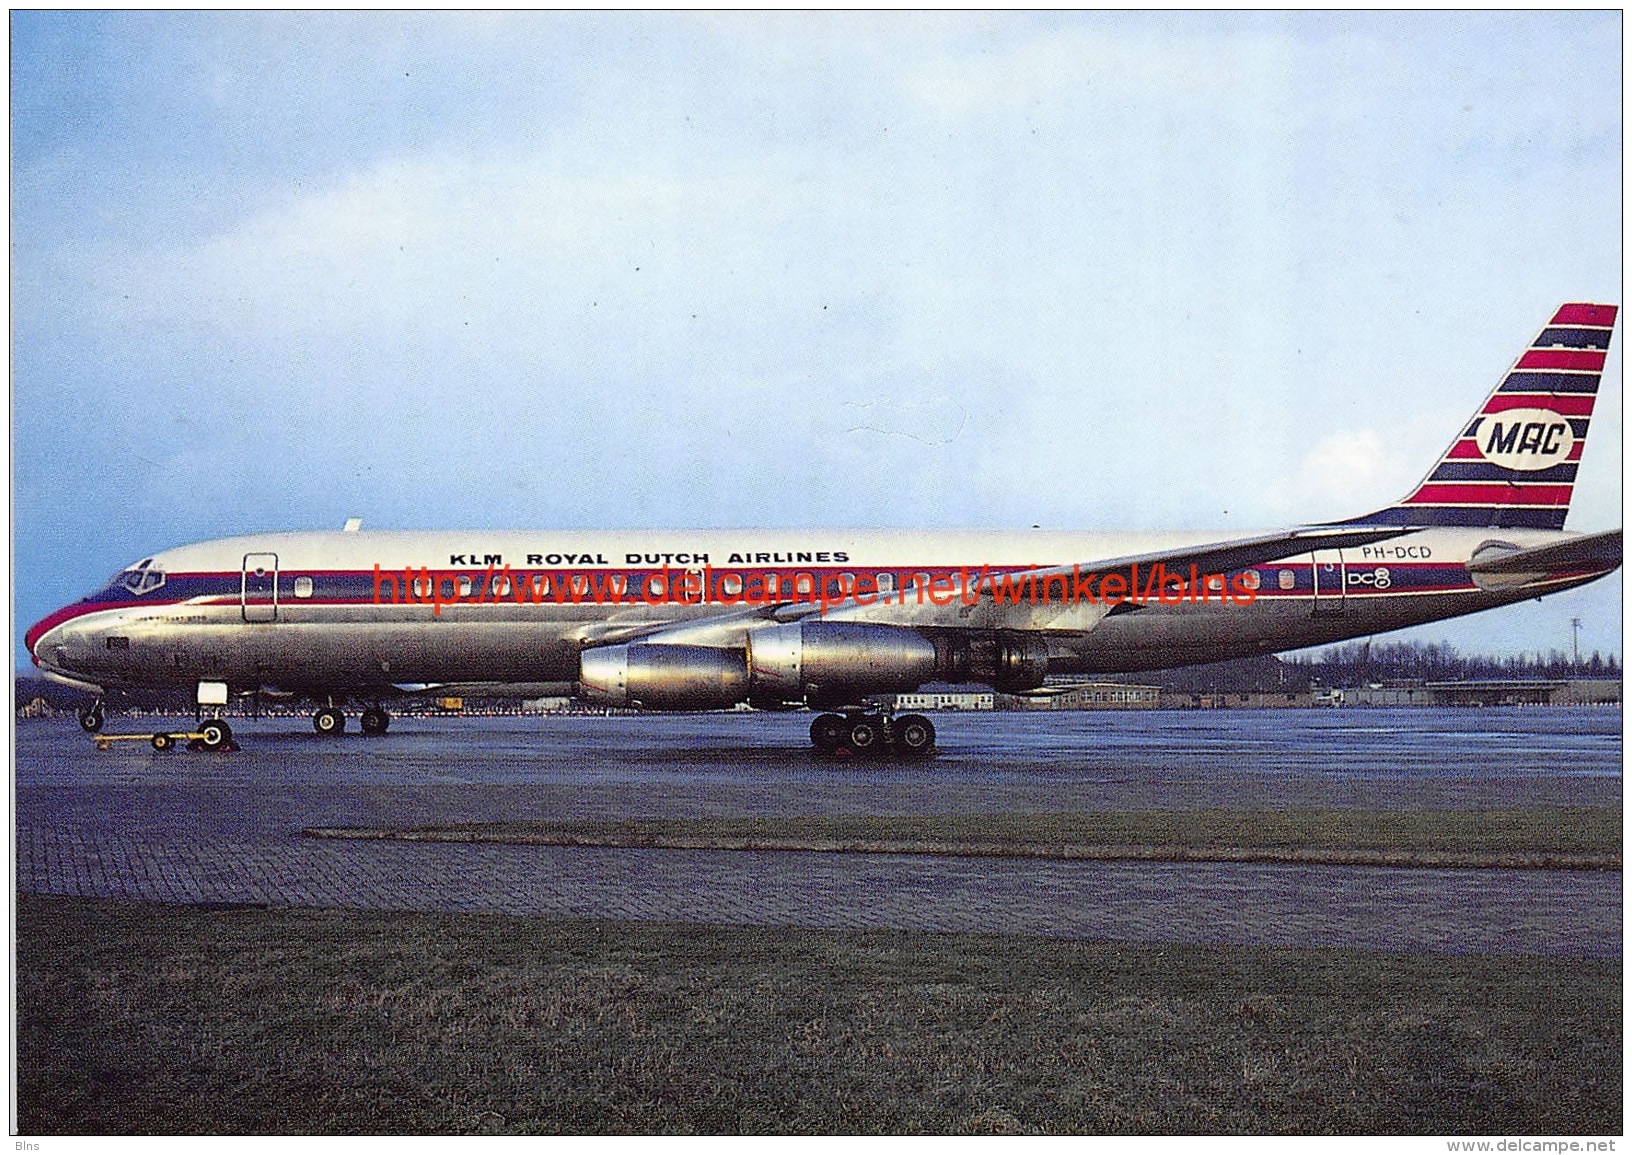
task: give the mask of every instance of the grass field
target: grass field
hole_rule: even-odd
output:
[[[606,923],[482,915],[386,914],[289,909],[215,910],[22,895],[18,897],[17,1006],[18,1126],[23,1135],[63,1133],[1146,1132],[1619,1134],[1621,1127],[1621,964],[1509,957],[1397,956],[1352,951],[1107,945],[1015,937]]]
[[[603,821],[474,823],[396,828],[317,828],[306,833],[321,837],[685,847],[1052,857],[1212,858],[1273,861],[1345,861],[1405,865],[1619,869],[1623,819],[1618,808],[1577,807],[1504,810],[1452,810],[1370,811],[1345,809],[1125,811],[884,816],[874,815],[779,816]]]

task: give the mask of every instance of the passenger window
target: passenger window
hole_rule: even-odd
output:
[[[1285,569],[1278,571],[1278,587],[1282,590],[1293,590],[1296,586],[1296,576],[1294,571]]]
[[[470,576],[466,575],[459,575],[457,579],[458,591],[460,597],[470,597],[472,590],[472,580]]]
[[[730,597],[737,597],[742,594],[744,586],[743,577],[738,574],[733,573],[722,576],[720,583],[720,589],[723,594]]]
[[[299,576],[294,579],[293,588],[294,596],[299,599],[310,598],[314,591],[314,580],[308,576]]]

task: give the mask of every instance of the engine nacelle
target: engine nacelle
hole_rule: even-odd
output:
[[[637,643],[587,649],[579,657],[579,696],[605,705],[677,710],[722,709],[747,700],[766,707],[789,702],[844,704],[868,695],[909,691],[931,681],[986,681],[1004,692],[1023,692],[1043,685],[1048,669],[1048,645],[1038,636],[1017,631],[998,631],[967,636],[940,634],[941,645],[915,630],[892,626],[837,622],[803,622],[765,627],[748,634],[745,650],[688,645]]]
[[[693,710],[727,708],[748,698],[749,680],[746,658],[742,651],[683,645],[630,644],[587,649],[580,656],[579,694],[587,700],[611,706],[636,705],[654,709]]]
[[[936,646],[918,632],[904,628],[853,623],[800,622],[757,630],[748,635],[748,666],[754,697],[767,700],[800,700],[810,694],[834,702],[850,696],[910,690],[936,678]]]
[[[993,656],[994,669],[990,681],[996,690],[1012,693],[1035,689],[1044,685],[1048,670],[1048,648],[1046,642],[1035,634],[1005,631],[996,635]]]

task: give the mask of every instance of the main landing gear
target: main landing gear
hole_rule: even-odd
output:
[[[318,734],[326,736],[339,736],[345,731],[346,717],[339,708],[329,705],[316,711],[313,716],[313,725]],[[386,734],[391,718],[385,709],[375,706],[363,710],[360,720],[361,730],[364,735],[377,736]]]
[[[819,753],[882,754],[887,752],[903,757],[923,757],[932,752],[935,744],[935,731],[932,723],[923,715],[909,714],[893,717],[878,711],[848,711],[844,713],[822,713],[812,722],[810,733],[813,746]]]

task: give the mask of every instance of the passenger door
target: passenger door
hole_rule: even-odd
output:
[[[271,622],[277,620],[278,600],[277,582],[278,570],[278,558],[276,553],[246,553],[243,559],[241,590],[242,617],[247,622]]]
[[[1323,550],[1312,553],[1312,563],[1314,598],[1312,616],[1341,616],[1344,611],[1345,584],[1346,578],[1342,550]]]

